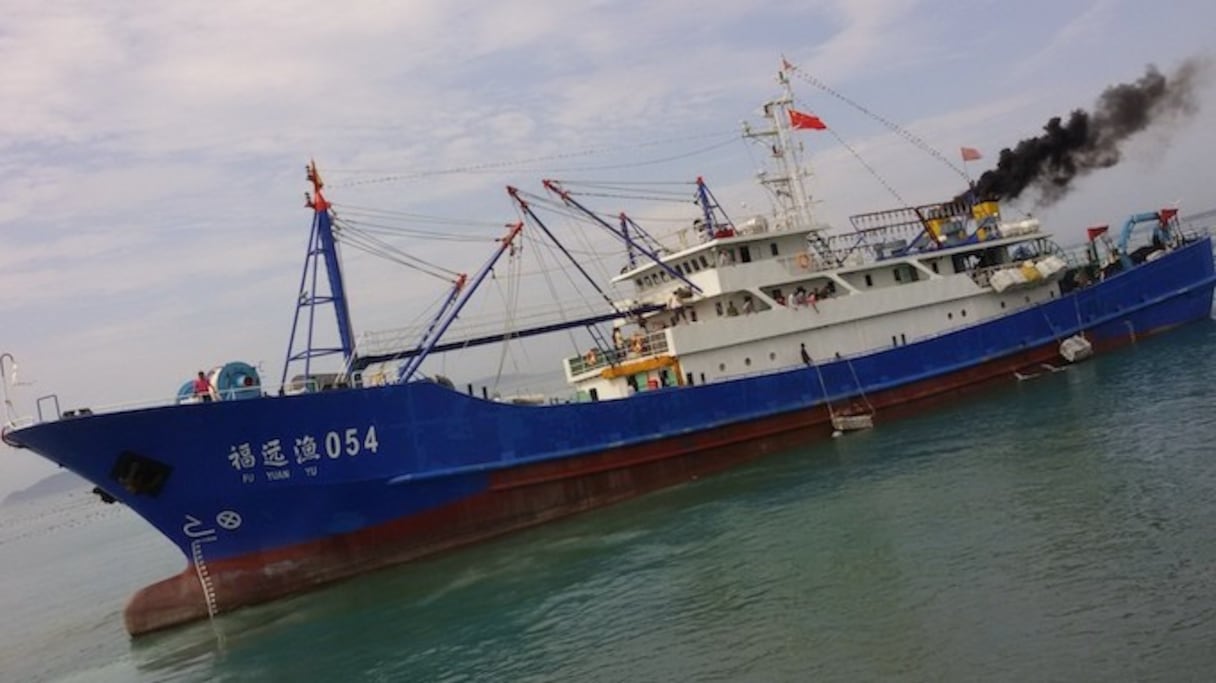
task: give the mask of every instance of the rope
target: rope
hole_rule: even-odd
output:
[[[386,242],[348,225],[342,225],[343,229],[334,234],[337,241],[369,254],[380,257],[403,266],[444,281],[450,281],[459,276],[457,272],[429,262],[409,254]]]
[[[866,405],[869,412],[872,415],[876,413],[874,407],[869,400],[864,390],[850,358],[846,357],[845,359],[861,396]]]
[[[896,199],[900,205],[906,208],[912,208],[910,204],[900,195],[888,181],[882,176],[850,145],[838,134],[832,129],[827,130],[838,142],[842,146],[853,155],[856,160]]]
[[[601,197],[638,200],[643,201],[656,201],[676,203],[692,203],[692,200],[686,197],[663,196],[653,195],[634,195],[621,193],[591,192],[570,192],[571,195],[587,197]]]
[[[701,139],[721,137],[724,133],[716,132],[640,143],[632,145],[615,145],[547,155],[519,160],[499,161],[424,171],[418,171],[364,179],[331,182],[330,187],[347,187],[412,180],[443,175],[477,173],[544,162],[585,157],[615,151],[630,149],[640,149],[675,143]],[[732,130],[731,139],[724,143],[719,143],[688,153],[656,160],[631,164],[586,167],[554,170],[586,170],[624,168],[656,164],[679,159],[716,149],[734,140],[734,134]],[[327,173],[362,172],[355,170],[331,170]]]
[[[966,172],[958,167],[948,158],[927,143],[923,139],[882,116],[870,110],[811,75],[801,71],[796,65],[789,70],[799,79],[859,111],[865,115],[873,119],[909,143],[941,162],[953,171],[966,182],[970,185],[970,179]]]
[[[834,430],[836,427],[836,419],[832,405],[828,395],[825,382],[818,364],[812,360],[811,365],[815,370],[823,393],[824,401],[828,411],[831,424]]]
[[[467,242],[478,242],[482,243],[495,242],[496,238],[485,235],[458,235],[406,228],[359,220],[346,219],[344,226],[358,228],[365,233],[370,233],[393,235],[429,240]]]

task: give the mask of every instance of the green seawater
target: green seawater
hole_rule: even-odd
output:
[[[1213,680],[1216,662],[1216,322],[1204,321],[1054,374],[971,393],[915,417],[878,422],[877,429],[775,455],[735,470],[460,552],[367,576],[320,591],[132,642],[123,631],[120,612],[130,592],[185,565],[177,551],[122,507],[102,505],[84,493],[0,510],[0,681],[822,681],[913,680],[1010,681]]]

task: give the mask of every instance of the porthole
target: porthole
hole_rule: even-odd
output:
[[[1000,302],[1000,306],[1002,309],[1006,308],[1006,302],[1002,301]]]
[[[751,361],[750,358],[745,358],[745,366],[749,366],[751,365]]]
[[[948,319],[951,320],[953,319],[953,314],[952,312],[948,312]]]
[[[719,368],[720,372],[724,372],[726,368],[726,367],[724,363],[720,363]]]
[[[776,360],[776,356],[775,352],[770,352],[769,357],[771,362]]]
[[[962,311],[961,309],[961,316],[965,318],[967,314],[964,308]]]

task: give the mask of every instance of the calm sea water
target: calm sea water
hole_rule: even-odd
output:
[[[1216,667],[1216,395],[1216,323],[1204,322],[1052,375],[975,394],[917,417],[883,423],[875,430],[777,455],[740,469],[479,547],[351,581],[329,589],[132,643],[121,629],[121,609],[130,592],[185,565],[175,550],[121,507],[101,505],[85,494],[0,510],[0,675],[4,681],[486,680],[577,681],[1036,680],[1212,680]]]

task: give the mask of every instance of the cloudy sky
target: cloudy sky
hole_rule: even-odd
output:
[[[335,204],[447,217],[452,223],[417,227],[488,237],[517,215],[502,188],[511,183],[539,193],[539,178],[612,176],[685,181],[703,174],[732,213],[751,211],[764,203],[750,184],[759,159],[754,150],[727,139],[773,90],[780,55],[953,157],[961,144],[979,148],[991,161],[1001,147],[1038,132],[1048,117],[1090,105],[1106,85],[1136,79],[1151,62],[1167,72],[1187,57],[1205,56],[1216,7],[1201,0],[1146,3],[1139,0],[740,0],[715,6],[690,0],[494,3],[453,0],[334,3],[8,2],[0,2],[0,103],[0,349],[20,362],[17,408],[28,415],[36,397],[55,392],[64,406],[108,405],[168,396],[196,370],[237,358],[260,364],[274,383],[281,370],[310,216],[301,206],[304,163],[317,158]],[[1131,141],[1120,167],[1084,179],[1066,200],[1036,212],[1068,243],[1088,224],[1120,221],[1127,213],[1180,203],[1185,213],[1216,206],[1206,169],[1216,149],[1211,85],[1200,93],[1200,113],[1150,130]],[[921,203],[953,196],[960,182],[950,170],[839,101],[796,81],[800,105],[820,115],[909,201]],[[442,292],[442,282],[373,265],[370,256],[346,254],[355,324],[369,330],[409,323]],[[821,221],[841,227],[849,214],[893,206],[892,198],[833,137],[804,136],[816,173],[812,187]],[[456,270],[475,270],[491,244],[427,241],[402,247]],[[23,486],[52,470],[30,454],[0,448],[0,491]],[[453,374],[459,381],[493,372],[492,365],[472,363]],[[532,358],[540,370],[557,368],[557,358]]]

